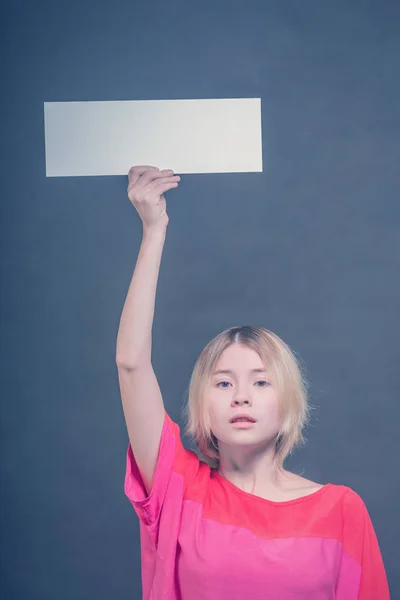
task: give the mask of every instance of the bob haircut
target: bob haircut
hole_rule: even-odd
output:
[[[206,399],[206,393],[217,363],[225,349],[234,344],[241,344],[256,351],[266,367],[270,381],[277,391],[281,421],[281,426],[275,440],[275,452],[273,462],[274,469],[282,470],[286,458],[295,448],[304,444],[305,440],[302,431],[309,421],[311,408],[308,403],[307,384],[300,361],[286,343],[278,336],[265,328],[252,326],[242,326],[226,329],[210,341],[200,354],[194,366],[188,389],[188,400],[183,412],[186,420],[185,432],[196,444],[200,452],[195,451],[198,456],[212,468],[219,469],[218,440],[211,431],[209,414]]]

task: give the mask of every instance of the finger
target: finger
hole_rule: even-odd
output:
[[[180,177],[176,175],[177,176],[170,176],[158,177],[153,180],[147,184],[147,188],[153,189],[153,188],[159,186],[157,185],[173,183],[179,181],[180,181]]]
[[[155,187],[157,193],[163,193],[173,188],[175,188],[178,186],[178,182],[174,181],[176,182],[173,182],[161,184]]]
[[[170,174],[168,170],[159,171],[151,170],[146,170],[140,177],[140,185],[142,186],[150,184],[155,182],[159,179],[168,179],[172,177],[171,172]]]
[[[160,170],[156,167],[148,165],[139,165],[137,166],[132,166],[129,171],[128,174],[128,180],[129,184],[128,187],[132,186],[133,184],[137,182],[141,175],[147,171],[152,170],[158,171]]]
[[[144,175],[140,178],[141,182],[140,188],[146,188],[146,190],[155,190],[159,191],[158,188],[161,185],[170,185],[174,183],[178,183],[181,178],[177,175],[171,175],[168,177],[162,177],[161,172],[158,176],[146,183],[146,181],[143,181]],[[128,186],[128,195],[134,186],[134,184]]]
[[[145,171],[150,169],[159,170],[158,167],[147,165],[136,165],[131,167],[128,173],[137,173],[140,175]]]

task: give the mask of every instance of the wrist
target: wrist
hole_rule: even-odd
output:
[[[167,228],[167,223],[163,223],[161,224],[157,224],[150,226],[143,226],[143,237],[149,238],[150,237],[155,237],[157,238],[165,236]]]

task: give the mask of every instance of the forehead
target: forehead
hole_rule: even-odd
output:
[[[251,374],[264,373],[268,371],[264,368],[255,368],[253,369],[242,369],[238,370],[230,369],[218,369],[213,371],[213,375],[223,374],[234,375],[237,373],[243,372],[247,372]]]
[[[238,344],[234,344],[224,350],[224,351],[214,366],[213,374],[224,373],[228,374],[241,373],[257,373],[266,372],[266,366],[258,353],[251,348]]]

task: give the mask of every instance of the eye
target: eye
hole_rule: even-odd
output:
[[[230,383],[226,381],[220,381],[222,382],[217,383],[217,387],[218,387],[223,383]]]
[[[265,387],[270,384],[269,383],[269,382],[264,380],[260,380],[255,383],[259,383],[266,384],[260,387]],[[217,387],[222,386],[220,385],[226,383],[230,383],[226,381],[222,381],[217,384]],[[225,386],[223,386],[221,387],[225,388]]]

